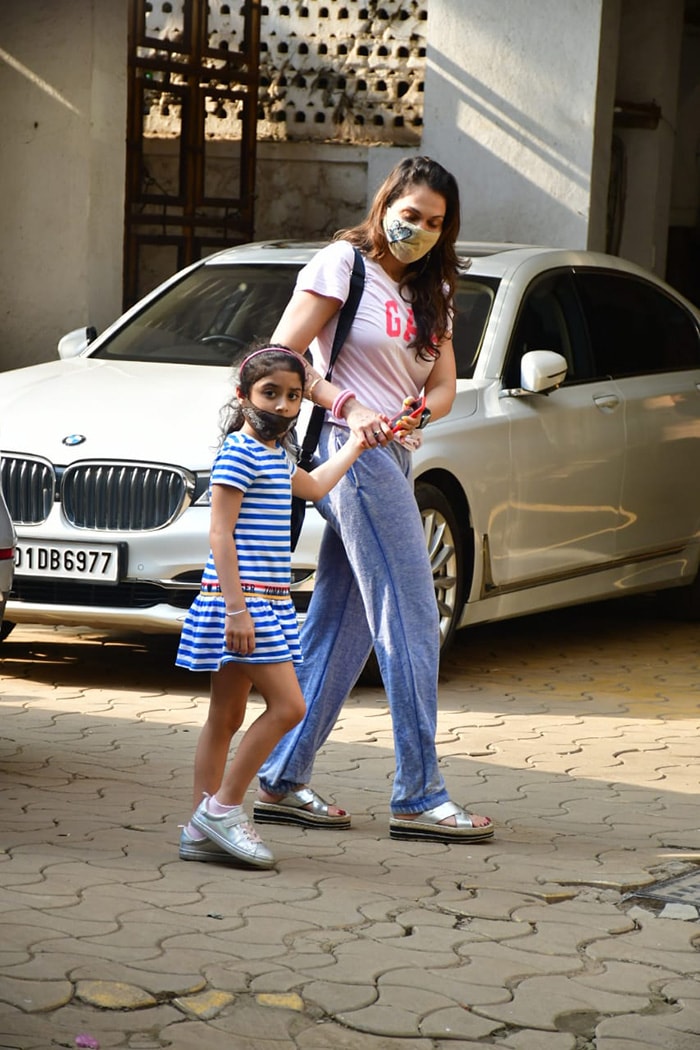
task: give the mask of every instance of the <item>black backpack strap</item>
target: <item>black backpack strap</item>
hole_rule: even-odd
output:
[[[350,284],[347,298],[340,311],[330,357],[328,370],[324,379],[331,380],[332,370],[340,350],[346,340],[352,325],[363,292],[365,271],[363,256],[355,246],[353,268],[350,279]]]
[[[329,381],[332,376],[332,370],[339,352],[347,337],[355,317],[364,286],[365,269],[363,257],[358,248],[354,247],[354,262],[347,299],[340,310],[325,380]],[[313,408],[299,456],[299,464],[304,469],[308,469],[312,461],[319,439],[326,411],[323,407],[318,405]]]

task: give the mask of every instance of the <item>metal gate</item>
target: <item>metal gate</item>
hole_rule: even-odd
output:
[[[170,3],[130,0],[128,83],[127,158],[124,269],[124,308],[129,306],[171,273],[215,250],[253,239],[254,208],[260,16],[260,0],[224,4],[218,0],[176,0]]]

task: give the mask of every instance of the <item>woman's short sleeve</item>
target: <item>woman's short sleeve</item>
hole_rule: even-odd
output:
[[[300,272],[296,282],[296,291],[308,291],[343,302],[347,299],[354,260],[354,253],[352,245],[348,241],[340,240],[331,243],[319,251]]]

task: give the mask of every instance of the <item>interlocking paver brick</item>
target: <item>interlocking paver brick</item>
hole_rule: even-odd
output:
[[[200,994],[177,998],[173,1000],[174,1005],[185,1013],[200,1019],[209,1020],[217,1016],[235,1001],[235,995],[215,989],[208,989]]]
[[[426,1040],[419,1038],[396,1039],[382,1035],[377,1036],[371,1033],[354,1031],[333,1022],[327,1022],[303,1030],[295,1038],[295,1046],[300,1050],[426,1050]],[[460,1042],[460,1050],[477,1050],[477,1043]]]
[[[65,979],[49,980],[40,981],[26,977],[22,979],[4,976],[0,985],[0,1001],[16,1007],[26,1013],[46,1013],[60,1008],[71,1001],[73,994],[73,985]]]
[[[445,997],[423,990],[420,986],[419,976],[417,972],[413,986],[400,987],[380,985],[377,1002],[367,1007],[352,1011],[342,1010],[337,1013],[337,1019],[358,1030],[398,1037],[408,1037],[417,1033],[433,1038],[435,1034],[422,1031],[423,1022],[442,1010],[449,1010],[452,1023],[457,1024],[452,1012],[453,1007]],[[498,1030],[501,1025],[467,1010],[462,1010],[462,1022],[455,1034],[461,1037],[475,1039],[483,1038]],[[444,1027],[440,1034],[447,1034]]]
[[[681,1002],[699,1000],[700,998],[700,980],[690,978],[686,979],[679,978],[671,980],[661,986],[660,991],[664,998],[670,1001],[676,1000]]]
[[[490,1003],[503,1002],[510,999],[510,992],[504,987],[487,986],[483,984],[475,985],[471,984],[464,970],[461,966],[459,969],[426,968],[419,977],[421,988],[449,997],[462,1009],[469,1009],[476,1003]],[[382,986],[386,987],[394,985],[402,987],[411,987],[416,981],[416,970],[407,968],[400,970],[392,970],[382,975],[380,979]]]
[[[366,983],[340,983],[336,981],[325,981],[313,980],[303,985],[303,997],[307,1002],[316,1004],[327,1016],[337,1016],[340,1011],[355,1011],[367,1007],[376,1002],[379,995],[374,981],[370,980]]]
[[[575,975],[567,976],[549,975],[545,977],[526,978],[514,989],[512,1001],[506,1004],[481,1005],[476,1008],[480,1014],[501,1022],[525,1028],[560,1030],[566,1027],[565,1018],[569,1015],[588,1014],[592,1017],[646,1011],[650,1004],[650,996],[639,992],[633,995],[628,992],[624,994],[588,988]]]
[[[138,1009],[155,1005],[155,999],[139,987],[121,982],[116,983],[102,980],[96,981],[86,980],[77,982],[75,993],[78,999],[88,1004],[102,1008],[115,1010],[126,1009]]]
[[[572,1033],[556,1033],[530,1030],[518,1032],[509,1036],[497,1044],[507,1050],[575,1050],[576,1038]]]
[[[698,924],[624,895],[700,861],[697,797],[700,666],[696,627],[654,619],[644,603],[567,611],[461,633],[441,672],[438,751],[453,797],[496,820],[494,840],[458,847],[388,839],[393,743],[387,701],[381,689],[357,687],[316,761],[316,788],[353,812],[353,829],[336,832],[267,825],[263,834],[279,859],[275,870],[261,872],[234,865],[183,863],[177,857],[178,826],[189,816],[193,753],[207,706],[206,681],[173,667],[175,640],[71,630],[18,628],[2,645],[0,672],[0,916],[0,1047],[27,1050],[73,1045],[77,1032],[91,1032],[104,1048],[195,1050],[447,1050],[488,1045],[505,1050],[578,1050],[595,1040],[596,1050],[698,1050],[700,967]],[[112,991],[96,1005],[79,997],[92,984]],[[263,709],[253,694],[245,724]]]
[[[602,1020],[596,1030],[597,1050],[655,1050],[697,1050],[699,1028],[683,1031],[675,1030],[668,1022],[671,1015],[639,1017],[633,1014]]]

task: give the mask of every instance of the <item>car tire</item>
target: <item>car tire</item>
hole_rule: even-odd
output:
[[[15,627],[15,623],[9,621],[3,620],[0,624],[0,643],[5,640]]]
[[[444,493],[434,485],[420,481],[416,484],[415,493],[420,512],[431,565],[440,618],[441,654],[447,650],[452,640],[462,612],[464,585],[464,557],[462,537],[456,515]],[[376,654],[372,652],[360,677],[360,683],[364,685],[379,686],[383,685]]]
[[[659,593],[661,611],[670,619],[697,622],[700,618],[700,570],[691,583],[685,586],[670,588]]]
[[[464,590],[464,558],[462,537],[456,515],[449,501],[442,491],[433,485],[419,481],[416,486],[416,498],[421,514],[432,571],[440,618],[441,652],[446,651],[452,640],[461,616]]]

